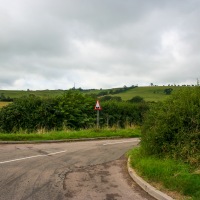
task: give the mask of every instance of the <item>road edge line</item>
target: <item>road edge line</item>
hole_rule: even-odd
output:
[[[127,164],[127,166],[129,174],[134,181],[145,191],[153,197],[157,199],[158,200],[174,200],[173,198],[162,192],[158,190],[145,181],[139,176],[136,174],[135,170],[131,167],[130,162],[130,156],[129,156]]]

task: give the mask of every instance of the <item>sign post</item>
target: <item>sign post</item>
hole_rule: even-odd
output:
[[[97,128],[99,128],[99,110],[97,110]]]
[[[97,112],[97,128],[99,128],[99,111],[102,110],[102,109],[98,100],[97,99],[96,104],[94,110],[98,111]]]

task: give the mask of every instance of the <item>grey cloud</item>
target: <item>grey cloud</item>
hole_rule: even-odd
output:
[[[149,1],[129,0],[125,1],[111,0],[71,0],[67,1],[61,0],[25,1],[27,0],[4,1],[0,0],[0,64],[1,74],[5,75],[0,77],[0,88],[26,89],[28,86],[30,89],[47,88],[51,89],[72,87],[75,81],[79,87],[88,88],[112,87],[135,84],[146,85],[150,82],[156,82],[161,84],[174,83],[194,82],[199,75],[198,70],[200,61],[199,58],[200,49],[199,44],[200,40],[199,33],[200,26],[198,21],[200,13],[200,4],[198,0],[185,0],[181,1],[175,0],[165,1],[153,0]]]

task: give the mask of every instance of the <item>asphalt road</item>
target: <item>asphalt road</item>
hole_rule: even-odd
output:
[[[151,197],[132,181],[127,171],[126,164],[125,152],[137,145],[139,141],[136,139],[124,139],[122,140],[107,140],[80,142],[65,143],[21,144],[0,144],[0,200],[61,200],[65,199],[74,200],[115,200],[122,199],[127,200],[131,199],[140,200],[153,200],[153,198]]]

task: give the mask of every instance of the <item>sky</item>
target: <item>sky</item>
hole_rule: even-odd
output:
[[[157,85],[180,84],[196,84],[200,76],[200,0],[5,0],[0,0],[0,90],[22,90],[69,89],[73,87],[85,89],[106,89],[119,87],[136,85],[141,86],[148,86],[152,83]]]

